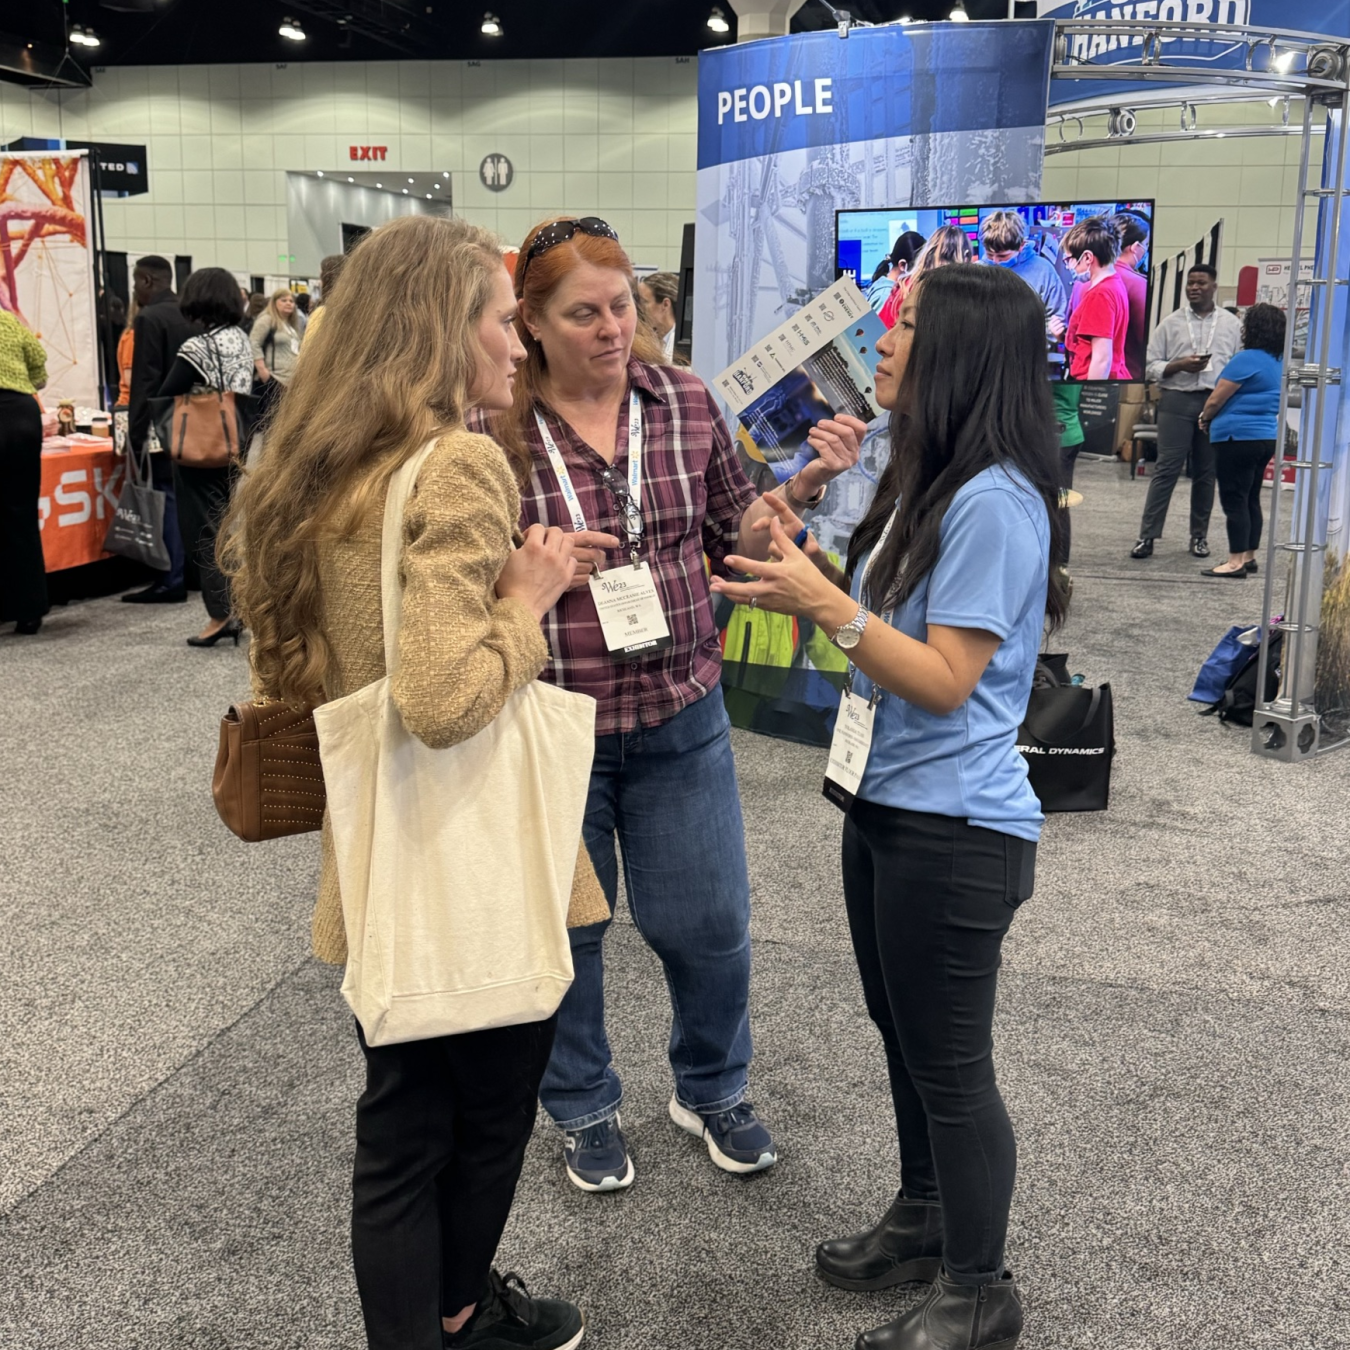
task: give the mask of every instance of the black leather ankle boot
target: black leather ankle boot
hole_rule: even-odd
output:
[[[879,1224],[866,1232],[821,1243],[816,1250],[816,1265],[823,1279],[838,1287],[858,1291],[878,1290],[905,1282],[934,1280],[941,1268],[943,1233],[941,1210],[939,1203],[908,1201],[899,1193]]]
[[[954,1284],[943,1271],[939,1273],[926,1300],[897,1320],[858,1336],[855,1350],[1015,1350],[1024,1322],[1020,1294],[1010,1271],[999,1280],[983,1286]]]

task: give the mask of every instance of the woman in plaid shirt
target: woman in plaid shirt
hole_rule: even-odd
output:
[[[664,365],[659,344],[637,321],[631,263],[608,224],[589,217],[545,222],[525,238],[514,272],[527,360],[517,376],[513,411],[495,418],[490,428],[515,463],[522,483],[523,522],[556,525],[579,533],[577,581],[544,622],[553,659],[543,677],[597,698],[597,740],[584,837],[612,910],[617,894],[616,837],[622,850],[627,895],[636,927],[663,962],[673,1010],[670,1059],[676,1087],[668,1109],[676,1124],[705,1140],[714,1163],[730,1173],[754,1173],[777,1161],[773,1140],[748,1100],[749,895],[743,829],[726,714],[719,694],[720,652],[704,558],[718,574],[728,553],[766,557],[767,535],[751,526],[771,513],[741,469],[730,433],[707,388],[694,374]],[[627,1187],[635,1176],[618,1117],[623,1093],[605,1031],[602,951],[607,922],[571,931],[576,978],[561,1007],[555,1048],[541,1090],[542,1103],[563,1130],[567,1174],[582,1190],[605,1191]],[[809,437],[818,456],[779,490],[802,511],[818,503],[829,481],[857,462],[864,423],[845,418],[819,423]]]

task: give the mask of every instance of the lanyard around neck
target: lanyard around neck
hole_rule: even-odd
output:
[[[866,602],[868,580],[874,561],[886,544],[898,518],[899,508],[898,503],[875,546],[869,555],[859,583],[859,594],[862,604]],[[846,688],[851,694],[857,667],[849,659],[846,680]],[[875,707],[881,698],[881,687],[873,680],[873,687],[868,707]],[[881,622],[889,627],[895,612],[893,606],[880,614]]]
[[[541,413],[536,408],[535,418],[549,460],[562,492],[575,532],[586,531],[588,527],[572,478],[558,446]],[[641,472],[643,452],[643,422],[640,395],[636,388],[630,390],[628,436],[628,491],[635,512],[641,512]],[[636,538],[629,537],[634,554],[637,547]]]

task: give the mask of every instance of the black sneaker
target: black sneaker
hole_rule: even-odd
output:
[[[490,1274],[489,1291],[478,1304],[467,1324],[459,1332],[443,1334],[444,1345],[451,1350],[573,1350],[582,1342],[585,1332],[584,1317],[576,1306],[564,1300],[531,1298],[519,1275],[510,1272],[504,1277],[494,1270]]]
[[[1210,549],[1206,538],[1197,536],[1191,538],[1190,549],[1192,555],[1198,558],[1205,558],[1210,556]]]
[[[1130,558],[1142,560],[1151,557],[1153,553],[1153,542],[1151,538],[1142,537],[1137,540],[1130,553]]]
[[[633,1183],[636,1172],[621,1129],[620,1118],[617,1114],[583,1129],[566,1132],[564,1140],[564,1157],[567,1174],[572,1183],[587,1192],[604,1192],[625,1189]]]

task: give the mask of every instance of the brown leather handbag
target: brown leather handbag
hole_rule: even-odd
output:
[[[327,799],[315,725],[310,709],[296,709],[283,702],[234,704],[222,718],[217,758],[213,778],[213,796],[219,816],[232,832],[247,842],[257,842],[321,829]]]

